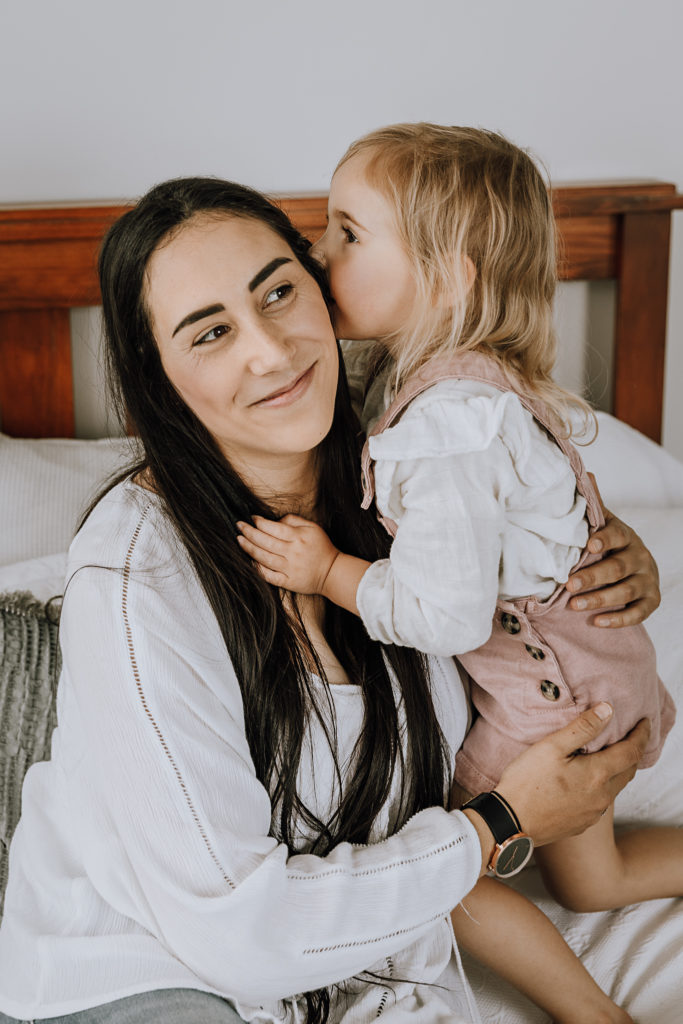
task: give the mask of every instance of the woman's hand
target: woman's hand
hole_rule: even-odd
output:
[[[568,578],[567,589],[576,595],[569,600],[569,607],[576,610],[621,609],[596,616],[594,624],[601,627],[619,627],[632,625],[643,621],[657,608],[661,600],[658,569],[655,560],[633,529],[602,506],[606,521],[602,529],[594,533],[588,543],[589,550],[594,553],[607,552],[601,561],[579,570]]]
[[[644,718],[623,740],[595,753],[583,755],[575,752],[600,734],[613,714],[609,704],[602,703],[584,712],[572,723],[539,741],[512,761],[505,770],[496,788],[514,809],[524,830],[531,835],[536,845],[542,845],[577,834],[594,824],[607,809],[624,786],[632,779],[649,740],[650,722]]]

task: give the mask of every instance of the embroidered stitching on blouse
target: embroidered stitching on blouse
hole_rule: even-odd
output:
[[[308,881],[317,880],[322,877],[330,877],[344,874],[355,878],[378,874],[400,867],[410,865],[442,853],[461,843],[465,840],[466,836],[459,836],[455,839],[436,849],[412,858],[403,859],[390,864],[361,871],[347,871],[341,867],[316,874],[298,874],[290,871],[290,877],[294,880]]]
[[[331,946],[307,949],[302,950],[304,955],[313,955],[330,952],[342,949],[356,948],[382,942],[389,938],[393,938],[407,934],[443,918],[445,914],[441,912],[427,920],[408,928],[400,929],[390,933],[370,939],[364,940],[354,940],[349,942],[336,944]]]
[[[177,765],[163,734],[148,705],[139,671],[128,614],[128,585],[130,577],[132,556],[143,525],[148,514],[153,507],[151,502],[144,509],[132,536],[126,556],[122,578],[122,612],[130,662],[140,702],[175,775],[193,819],[209,854],[224,880],[233,889],[237,888],[220,863],[197,813],[182,775]]]
[[[385,988],[375,1017],[378,1018],[383,1014],[390,992],[389,988]],[[391,980],[393,978],[394,968],[392,956],[387,956],[385,959],[387,966],[388,975]]]

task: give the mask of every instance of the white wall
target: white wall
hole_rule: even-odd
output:
[[[335,162],[350,139],[373,127],[394,121],[423,119],[495,127],[541,156],[555,180],[652,177],[683,184],[683,79],[679,71],[683,10],[680,0],[573,0],[562,5],[541,0],[343,0],[333,4],[318,0],[231,2],[227,0],[60,0],[0,0],[0,202],[133,197],[156,181],[183,173],[215,173],[276,192],[325,189]],[[664,443],[683,459],[683,405],[677,397],[683,381],[683,216],[677,213],[673,237]],[[593,318],[602,304],[584,298],[561,303],[560,324]]]

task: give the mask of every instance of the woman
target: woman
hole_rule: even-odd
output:
[[[114,226],[103,244],[100,272],[110,360],[124,410],[136,422],[145,458],[98,502],[72,545],[62,617],[63,672],[51,762],[30,769],[24,791],[23,815],[14,840],[0,946],[0,1010],[15,1020],[65,1018],[67,1022],[312,1021],[453,1021],[458,1000],[469,1020],[477,1018],[463,980],[435,985],[452,958],[448,912],[472,887],[495,853],[493,834],[479,811],[445,811],[455,753],[468,721],[465,699],[453,662],[371,642],[354,617],[315,598],[295,599],[268,586],[236,543],[235,523],[257,514],[273,517],[294,511],[318,520],[339,546],[372,560],[385,554],[389,542],[372,514],[361,511],[356,428],[324,297],[324,282],[305,242],[280,211],[252,190],[209,179],[183,179],[156,187]],[[592,825],[633,773],[649,731],[645,722],[623,743],[584,759],[571,754],[601,729],[602,706],[524,754],[507,769],[498,789],[537,845]]]

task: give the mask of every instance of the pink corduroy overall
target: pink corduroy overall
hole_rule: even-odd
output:
[[[474,721],[456,758],[456,782],[473,794],[494,788],[507,764],[531,744],[570,722],[578,713],[604,699],[611,704],[615,712],[607,728],[585,751],[598,749],[621,738],[644,716],[652,723],[650,742],[639,767],[654,765],[676,716],[673,701],[656,674],[654,647],[642,625],[603,630],[591,624],[595,613],[567,609],[570,593],[560,584],[549,598],[542,600],[527,596],[497,603],[489,640],[479,648],[457,658],[469,676]],[[407,381],[369,435],[379,434],[394,423],[415,397],[441,380],[464,379],[480,381],[514,393],[566,455],[575,474],[577,490],[587,501],[586,515],[591,533],[605,524],[598,495],[575,447],[562,437],[559,422],[546,406],[504,375],[493,359],[479,353],[466,353],[450,358],[434,357]],[[374,471],[367,440],[362,459],[364,506],[368,508],[374,497]],[[397,523],[378,514],[378,518],[393,537],[397,533]],[[576,568],[599,559],[584,549]]]

